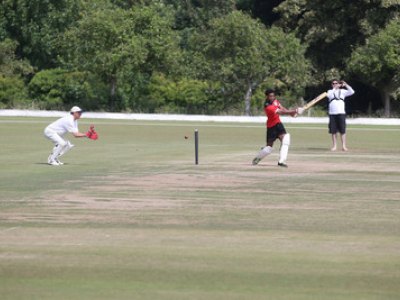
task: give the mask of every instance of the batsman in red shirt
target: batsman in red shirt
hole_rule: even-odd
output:
[[[262,159],[272,153],[274,141],[275,142],[277,138],[281,141],[280,154],[278,166],[283,167],[287,167],[286,160],[287,160],[289,145],[290,147],[290,134],[286,132],[285,128],[280,119],[280,115],[289,115],[293,117],[303,113],[303,109],[299,108],[290,110],[283,107],[277,99],[274,90],[268,90],[265,92],[266,98],[265,105],[264,109],[267,117],[267,128],[266,147],[262,148],[261,150],[253,160],[252,163],[253,165],[257,165]]]

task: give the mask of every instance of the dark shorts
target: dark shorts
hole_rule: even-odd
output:
[[[344,114],[339,114],[337,115],[329,115],[329,133],[331,134],[335,134],[338,132],[342,134],[345,134],[346,132],[346,115]]]
[[[267,143],[270,142],[274,142],[280,136],[283,134],[286,134],[286,131],[282,123],[279,123],[274,126],[270,128],[267,128],[267,135],[266,137]]]

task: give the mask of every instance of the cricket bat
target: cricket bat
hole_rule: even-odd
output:
[[[320,101],[327,97],[327,92],[325,92],[319,95],[315,98],[309,102],[305,104],[302,108],[305,110],[309,109],[310,108]]]

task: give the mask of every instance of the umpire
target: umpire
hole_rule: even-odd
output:
[[[332,146],[331,151],[337,151],[337,133],[339,132],[341,136],[342,146],[343,152],[348,150],[346,143],[346,121],[345,102],[345,98],[350,96],[355,93],[351,86],[344,81],[340,81],[336,80],[332,80],[332,89],[328,90],[329,108],[329,132],[332,136]]]

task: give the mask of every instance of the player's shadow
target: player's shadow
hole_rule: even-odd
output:
[[[329,150],[328,148],[324,147],[309,147],[304,149],[307,149],[305,150],[312,151],[320,151],[325,152]]]
[[[81,163],[77,164],[71,163],[65,163],[64,161],[64,166],[71,166],[76,165],[85,166],[89,166],[92,164],[88,163]],[[32,164],[37,165],[42,165],[49,166],[49,164],[44,162],[36,162]],[[60,167],[62,167],[61,165]]]
[[[37,162],[32,164],[37,165],[44,165],[49,166],[49,164],[44,162]],[[69,163],[64,163],[64,165],[69,165]]]

